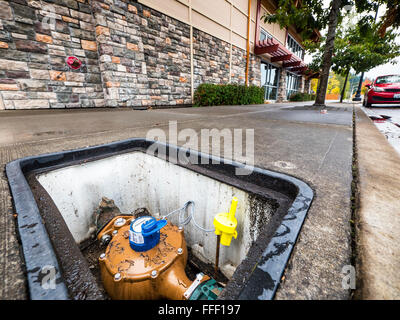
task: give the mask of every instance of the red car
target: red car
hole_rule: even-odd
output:
[[[363,106],[370,107],[374,104],[378,105],[389,104],[400,104],[400,75],[387,75],[378,77],[372,85],[371,84],[365,85],[369,89],[364,97]]]

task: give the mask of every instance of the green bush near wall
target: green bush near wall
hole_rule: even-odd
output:
[[[316,99],[316,95],[314,94],[310,94],[298,92],[290,96],[289,100],[292,101],[311,101]]]
[[[194,94],[194,107],[205,106],[230,105],[239,105],[260,104],[264,104],[264,88],[253,86],[249,86],[234,84],[227,84],[223,85],[217,84],[209,84],[206,83],[199,85]]]

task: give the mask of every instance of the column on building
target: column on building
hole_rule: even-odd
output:
[[[306,92],[304,91],[305,85],[305,80],[304,76],[301,76],[300,78],[298,92],[302,92],[300,93]]]
[[[261,86],[261,58],[256,55],[252,54],[250,54],[250,58],[249,75],[249,85]]]
[[[280,71],[280,75],[278,89],[278,93],[276,102],[283,102],[287,100],[287,88],[286,84],[287,78],[287,72],[285,68],[281,68]]]
[[[311,79],[307,79],[307,77],[304,82],[304,90],[303,92],[308,94],[310,93],[311,83]]]

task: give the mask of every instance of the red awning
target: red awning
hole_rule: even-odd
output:
[[[284,46],[280,43],[274,39],[266,39],[262,41],[257,41],[255,47],[255,54],[258,55],[263,54],[267,54],[271,55],[271,62],[275,62],[282,61],[283,63],[283,67],[288,69],[288,71],[299,73],[304,73],[307,69],[307,65],[298,57],[290,51]]]

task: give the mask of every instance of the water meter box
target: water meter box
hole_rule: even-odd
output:
[[[290,176],[256,167],[247,175],[236,175],[236,170],[246,168],[244,164],[171,145],[139,138],[135,138],[97,146],[19,159],[7,164],[6,172],[17,216],[18,228],[26,268],[30,299],[104,299],[102,283],[98,283],[79,247],[83,241],[89,241],[97,227],[92,228],[93,214],[102,196],[116,200],[123,212],[132,212],[134,208],[148,207],[150,212],[169,213],[190,199],[195,202],[198,222],[209,229],[216,214],[226,211],[226,205],[233,196],[239,197],[239,205],[235,216],[237,220],[237,238],[221,250],[220,265],[229,267],[229,281],[217,299],[272,299],[280,283],[281,278],[313,198],[313,191],[306,183]],[[186,245],[191,246],[193,254],[214,259],[215,237],[206,237],[190,223],[185,226],[185,240],[177,227],[168,224],[160,230],[160,243],[152,247],[159,240],[150,241],[149,250],[140,252],[133,250],[129,241],[129,231],[132,216],[125,215],[117,224],[109,225],[111,233],[105,237],[103,243],[111,239],[100,263],[105,281],[109,291],[115,290],[115,283],[120,283],[123,292],[115,292],[114,297],[146,299],[168,296],[172,299],[181,299],[183,288],[175,287],[173,291],[162,288],[161,279],[184,279],[181,287],[192,285],[185,279],[184,268],[187,259]],[[235,221],[224,213],[217,220],[218,230],[230,239],[235,237]],[[50,265],[56,268],[55,290],[47,290],[37,281],[46,275],[43,270]],[[217,290],[211,286],[198,286],[199,290],[206,291],[212,296]],[[149,284],[159,284],[162,291],[148,293]],[[176,157],[180,154],[186,154],[191,163],[181,163]],[[131,282],[141,290],[131,290],[127,282]],[[164,256],[160,257],[156,252],[160,246]],[[143,290],[146,297],[136,296]]]

